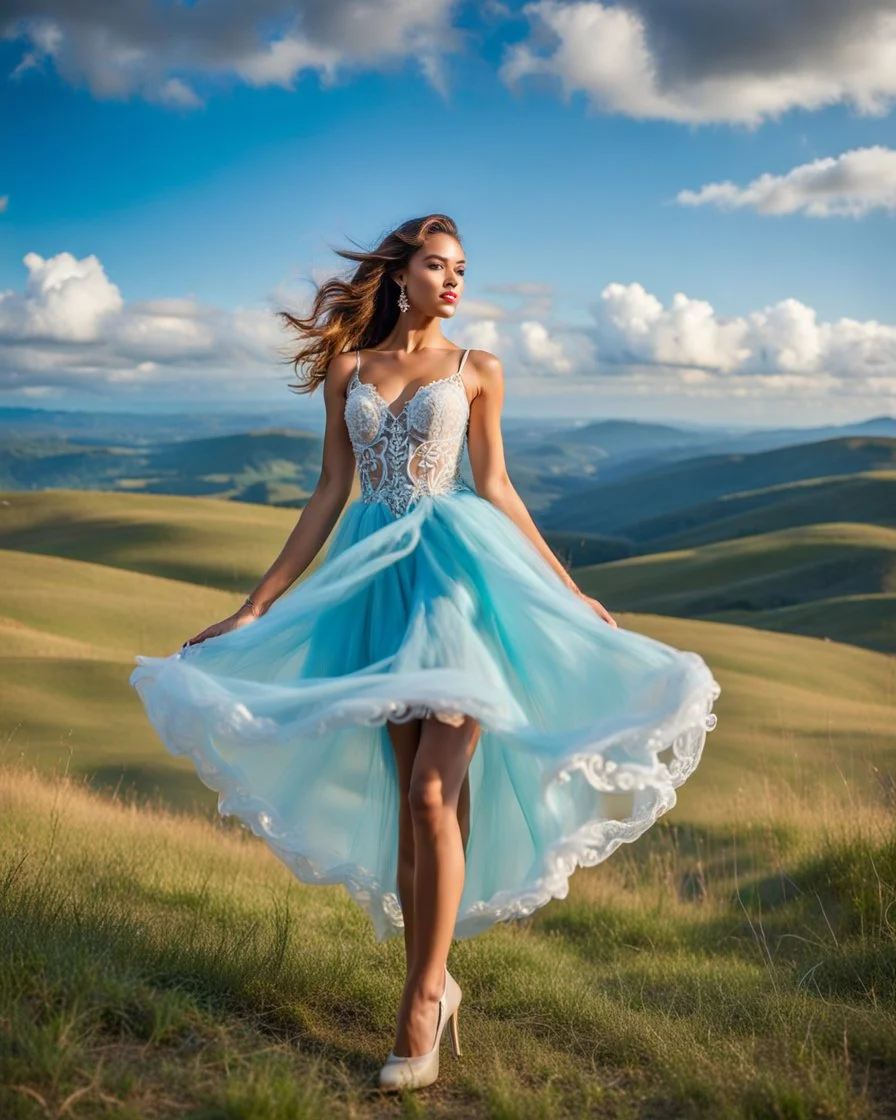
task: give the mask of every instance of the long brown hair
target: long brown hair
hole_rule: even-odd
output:
[[[374,347],[388,335],[398,318],[398,287],[391,279],[391,274],[402,269],[431,233],[446,233],[461,241],[455,222],[445,214],[438,213],[407,220],[387,234],[373,250],[334,249],[339,256],[359,263],[350,279],[332,278],[318,286],[310,314],[305,319],[286,311],[278,311],[278,316],[304,343],[284,359],[298,370],[304,366],[305,379],[288,387],[300,393],[312,393],[325,379],[326,371],[332,358],[348,349]]]

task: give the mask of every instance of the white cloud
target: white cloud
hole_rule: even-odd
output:
[[[509,338],[502,335],[495,320],[487,318],[480,318],[463,324],[455,339],[458,345],[469,348],[482,350],[499,355],[506,353]]]
[[[840,156],[820,159],[794,168],[785,175],[763,174],[741,189],[729,181],[707,184],[697,191],[681,190],[675,200],[684,205],[698,206],[711,204],[725,210],[750,207],[762,214],[780,215],[802,212],[811,217],[849,216],[861,217],[875,209],[896,210],[896,150],[880,146],[850,150]]]
[[[315,69],[331,78],[342,56],[340,51],[330,48],[318,48],[296,36],[292,35],[270,42],[234,61],[234,70],[249,84],[255,86],[277,85],[290,88],[297,74],[307,69]]]
[[[677,292],[668,308],[638,283],[607,285],[592,310],[596,321],[595,337],[600,361],[626,367],[650,365],[711,372],[721,384],[736,374],[756,377],[763,388],[803,386],[827,389],[834,385],[853,386],[874,380],[896,394],[896,326],[843,318],[833,322],[818,322],[815,310],[795,299],[786,299],[741,317],[721,318],[709,303]]]
[[[463,299],[463,315],[464,319],[500,321],[513,318],[513,313],[501,304],[491,300],[480,299],[464,294]]]
[[[181,79],[172,77],[162,80],[155,95],[155,100],[164,105],[175,107],[191,109],[200,107],[202,103],[201,99],[191,87]]]
[[[527,360],[527,364],[545,374],[569,374],[575,371],[576,366],[572,358],[565,348],[562,340],[551,334],[543,324],[533,320],[525,320],[520,325],[520,337],[523,354]]]
[[[94,255],[78,261],[71,254],[63,252],[47,261],[34,252],[25,256],[24,263],[28,271],[28,279],[24,293],[8,292],[0,294],[0,337],[10,340],[40,340],[64,342],[90,342],[99,339],[101,325],[108,315],[120,310],[123,302],[118,288],[108,280],[101,264]]]
[[[286,341],[273,312],[251,309],[222,310],[202,305],[194,299],[165,299],[127,303],[95,255],[80,260],[65,251],[47,260],[32,252],[23,259],[29,275],[23,290],[0,293],[0,389],[81,388],[97,391],[122,382],[149,389],[155,385],[179,385],[185,380],[210,379],[220,386],[253,372],[273,377],[282,375],[277,347]]]
[[[507,376],[524,379],[532,388],[542,381],[556,379],[593,371],[595,363],[595,345],[591,338],[580,330],[551,328],[542,321],[527,317],[528,311],[504,312],[496,316],[490,313],[487,305],[474,303],[464,299],[463,320],[454,338],[461,345],[494,353],[501,358]],[[492,286],[513,295],[531,296],[533,292],[521,291],[523,285]],[[545,294],[539,285],[539,296]]]
[[[753,125],[796,108],[812,110],[843,102],[862,113],[885,113],[896,96],[896,14],[892,0],[854,0],[839,4],[815,0],[782,5],[778,0],[754,0],[749,4],[719,4],[717,0],[627,0],[613,5],[595,0],[538,0],[522,9],[534,27],[529,39],[508,49],[500,73],[510,86],[540,74],[559,82],[567,100],[577,91],[586,94],[594,110],[683,122],[735,121]]]
[[[691,299],[680,293],[676,294],[669,309],[639,284],[612,283],[602,290],[600,303],[593,308],[598,324],[597,334],[601,355],[612,361],[623,363],[650,362],[672,366],[689,366],[725,371],[735,369],[750,353],[742,345],[744,330],[742,321],[724,322],[717,317],[709,302]]]
[[[197,87],[234,79],[255,86],[281,85],[290,89],[301,72],[316,70],[327,84],[343,69],[363,67],[377,70],[410,60],[436,89],[443,90],[442,59],[460,46],[461,36],[450,20],[457,0],[302,0],[298,4],[277,0],[257,0],[252,5],[235,3],[158,5],[154,0],[122,0],[114,5],[101,0],[81,0],[74,6],[66,0],[11,0],[0,17],[0,37],[22,43],[22,55],[11,75],[18,78],[53,65],[63,79],[75,85],[86,85],[97,98],[125,98],[136,95],[164,105],[192,110],[203,102]]]
[[[741,368],[803,373],[818,371],[829,358],[830,342],[838,327],[832,324],[818,324],[815,310],[791,298],[753,313],[745,319],[733,320],[733,329],[743,329],[746,344]],[[858,353],[844,353],[838,372],[846,376],[859,370],[862,363]],[[869,333],[874,334],[874,327],[869,327]]]
[[[592,307],[594,327],[569,327],[527,314],[489,315],[487,306],[465,305],[454,336],[458,344],[498,354],[515,393],[542,395],[566,391],[621,392],[629,395],[712,400],[730,396],[772,400],[796,394],[815,401],[830,395],[896,399],[896,326],[869,320],[820,321],[814,309],[792,298],[737,316],[721,317],[709,302],[677,293],[667,305],[638,283],[606,284]],[[290,341],[272,311],[253,308],[220,309],[189,297],[126,301],[95,255],[79,259],[66,252],[47,259],[30,252],[24,260],[28,275],[22,290],[0,293],[0,388],[20,393],[65,395],[69,390],[175,398],[209,386],[218,404],[245,393],[247,384],[281,393],[294,372],[281,359]],[[301,314],[309,309],[290,301]]]

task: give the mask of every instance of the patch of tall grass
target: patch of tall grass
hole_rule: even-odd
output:
[[[779,782],[731,801],[728,822],[698,825],[662,820],[636,843],[572,877],[570,893],[525,919],[452,944],[451,967],[465,994],[460,1013],[462,1058],[455,1062],[445,1047],[439,1083],[404,1100],[381,1097],[375,1075],[390,1048],[405,969],[401,938],[378,944],[366,917],[341,888],[302,885],[252,834],[231,820],[214,822],[98,794],[66,775],[43,776],[21,762],[0,766],[0,1114],[13,1120],[52,1116],[192,1117],[277,1120],[311,1117],[424,1116],[541,1117],[862,1118],[885,1115],[896,1094],[896,843],[891,786],[881,781],[878,798],[855,798],[851,790],[802,792]]]

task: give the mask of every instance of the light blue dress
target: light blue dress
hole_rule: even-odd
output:
[[[460,471],[470,411],[463,373],[466,349],[454,374],[423,385],[397,412],[359,375],[360,354],[346,393],[345,418],[358,465],[362,496],[347,505],[320,567],[277,599],[262,618],[164,657],[138,655],[130,679],[166,749],[192,759],[201,781],[219,793],[218,811],[241,818],[306,884],[342,884],[371,918],[378,941],[398,934],[404,927],[397,890],[399,796],[395,760],[385,723],[429,715],[454,724],[470,713],[483,729],[469,768],[471,809],[465,880],[453,936],[468,938],[499,922],[522,917],[568,892],[568,878],[578,866],[593,866],[644,833],[677,800],[675,791],[698,765],[720,688],[702,657],[620,627],[614,629],[569,589],[510,518],[464,483]]]

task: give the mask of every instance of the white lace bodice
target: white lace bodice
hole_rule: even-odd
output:
[[[346,390],[345,419],[356,458],[361,486],[361,500],[385,502],[396,516],[405,513],[419,496],[442,494],[465,487],[460,471],[469,420],[469,404],[462,373],[470,350],[466,349],[455,373],[420,386],[396,414],[373,385],[360,381],[360,351],[356,351],[356,366]]]

